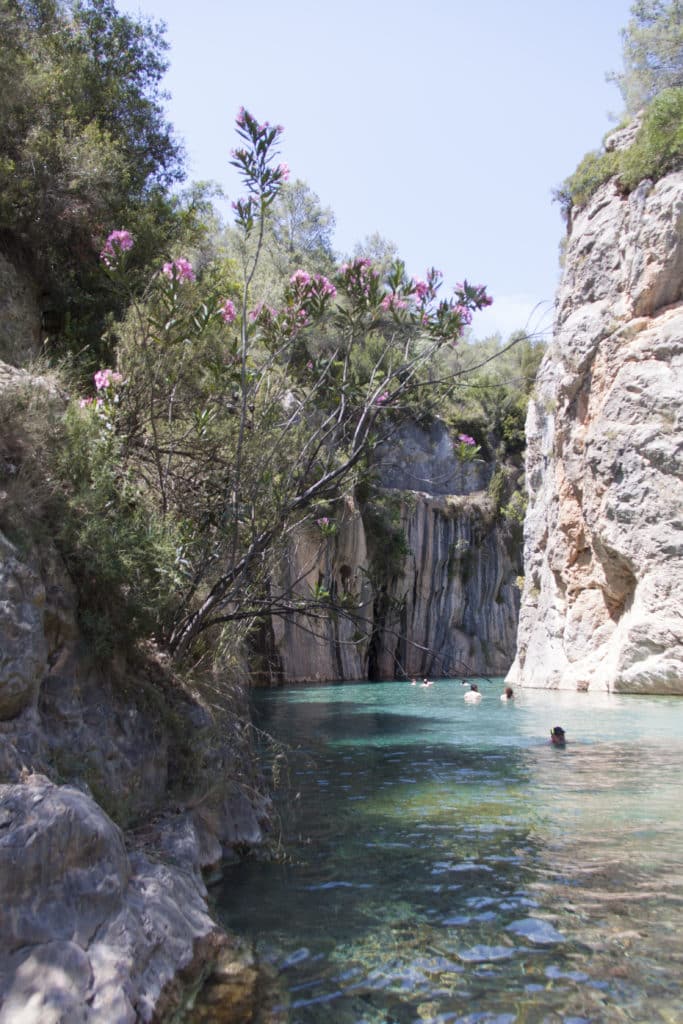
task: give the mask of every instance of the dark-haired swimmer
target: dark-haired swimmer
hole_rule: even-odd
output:
[[[560,747],[564,747],[566,744],[565,732],[563,728],[559,726],[556,726],[551,729],[550,734],[551,744]]]

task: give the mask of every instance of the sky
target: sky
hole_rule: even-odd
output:
[[[189,180],[215,180],[232,200],[242,194],[236,173],[229,165],[230,151],[237,143],[233,122],[242,104],[259,120],[284,126],[280,156],[336,216],[334,247],[343,256],[375,231],[395,243],[410,275],[421,276],[432,265],[444,272],[444,294],[459,280],[486,285],[495,303],[474,318],[474,335],[482,338],[498,330],[505,339],[512,330],[549,331],[560,273],[559,250],[565,227],[552,193],[574,169],[587,150],[597,148],[622,112],[621,94],[605,73],[621,69],[621,30],[628,23],[631,0],[473,0],[346,0],[342,2],[262,0],[119,0],[120,11],[165,22],[170,65],[163,87],[170,93],[167,113],[187,151]]]

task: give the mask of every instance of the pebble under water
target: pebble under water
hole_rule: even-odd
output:
[[[224,926],[251,941],[273,980],[258,1017],[260,1024],[426,1024],[683,1023],[681,972],[683,965],[683,699],[519,691],[510,704],[499,701],[503,680],[480,680],[481,704],[466,704],[460,680],[438,680],[430,688],[403,682],[344,684],[270,691],[255,695],[255,722],[280,745],[267,745],[269,761],[278,781],[282,860],[265,863],[252,858],[228,869],[214,899]],[[566,729],[569,744],[562,750],[548,744],[549,729],[558,723]]]

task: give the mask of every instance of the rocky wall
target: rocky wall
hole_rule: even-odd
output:
[[[525,577],[516,659],[507,679],[516,685],[629,692],[683,693],[683,238],[683,172],[672,173],[658,182],[643,181],[628,197],[611,180],[574,217],[558,299],[553,343],[542,363],[527,420],[527,477],[529,500],[525,529]]]

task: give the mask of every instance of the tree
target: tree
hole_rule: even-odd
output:
[[[165,190],[182,176],[182,155],[164,115],[159,84],[166,67],[162,27],[118,14],[112,0],[0,0],[0,241],[5,249],[30,261],[52,308],[75,329],[74,347],[97,343],[106,307],[96,261],[98,242],[112,223],[134,224],[140,241],[145,231],[164,242],[169,223],[175,219],[174,207]],[[146,208],[154,208],[154,218],[146,217]]]
[[[386,273],[394,262],[399,258],[397,244],[386,238],[376,231],[365,237],[363,241],[355,244],[353,251],[353,257],[357,259],[364,258],[369,259],[380,273]]]
[[[668,88],[683,86],[683,0],[638,0],[631,7],[631,18],[626,28],[622,30],[624,71],[607,76],[620,87],[627,114],[633,115],[646,105],[660,92]]]
[[[304,181],[298,179],[293,182],[284,182],[273,205],[270,229],[272,239],[271,252],[273,258],[280,265],[283,275],[288,277],[297,267],[304,265],[311,271],[322,273],[331,273],[334,267],[335,257],[331,242],[336,220],[330,207],[322,207],[319,198]]]
[[[300,268],[290,276],[278,308],[253,300],[252,289],[267,234],[288,171],[276,158],[281,129],[259,122],[243,109],[236,124],[242,144],[233,155],[247,194],[235,202],[236,226],[244,241],[241,278],[217,295],[183,255],[167,262],[151,279],[144,300],[135,300],[120,333],[119,378],[104,370],[96,379],[100,400],[88,403],[82,415],[100,418],[106,434],[121,438],[121,479],[135,482],[178,540],[177,570],[180,576],[172,610],[158,633],[176,657],[201,648],[202,635],[212,637],[227,624],[251,625],[267,615],[297,615],[327,598],[312,592],[309,603],[290,592],[271,596],[266,582],[280,549],[303,523],[317,524],[322,536],[332,528],[344,492],[363,469],[374,447],[387,440],[397,423],[423,405],[423,394],[449,388],[453,382],[433,379],[437,353],[457,343],[474,310],[491,302],[482,286],[457,284],[453,298],[440,298],[441,274],[432,270],[423,281],[410,280],[398,260],[384,277],[363,257],[340,266],[332,278]],[[134,242],[128,232],[113,231],[102,251],[103,262],[111,279],[124,281]]]

